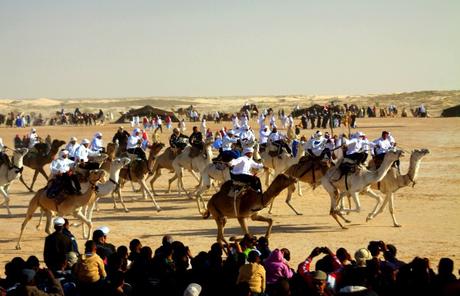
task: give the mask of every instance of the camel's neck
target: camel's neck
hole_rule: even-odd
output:
[[[294,181],[277,182],[276,178],[270,185],[267,189],[262,195],[262,207],[264,208],[268,205],[272,203],[275,198],[286,188],[294,183]]]
[[[417,179],[420,165],[421,159],[419,159],[415,160],[412,156],[411,158],[409,168],[407,174],[401,176],[397,179],[401,179],[401,182],[397,182],[403,186],[407,186],[411,184],[415,183],[416,179]]]
[[[117,184],[119,180],[119,178],[121,167],[120,169],[112,170],[110,172],[110,179],[116,182]]]
[[[17,167],[18,168],[22,168],[23,166],[23,156],[16,156],[16,154],[13,158],[13,165]]]
[[[384,160],[381,165],[377,170],[378,171],[369,171],[369,174],[367,174],[368,178],[368,184],[373,183],[379,182],[383,179],[390,169],[394,161],[395,160],[390,160],[389,157],[385,157]]]
[[[58,147],[52,146],[54,147],[51,147],[50,151],[46,156],[47,159],[53,159],[56,155],[58,153],[59,147]]]
[[[90,184],[90,185],[84,194],[78,198],[79,202],[81,205],[82,206],[87,204],[91,202],[96,198],[96,194],[94,194],[95,188],[95,186],[91,185],[91,181]]]

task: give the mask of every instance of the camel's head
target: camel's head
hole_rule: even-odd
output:
[[[430,153],[430,150],[428,149],[423,148],[421,149],[416,149],[412,151],[411,157],[415,159],[413,160],[419,160],[421,159]]]
[[[89,176],[88,178],[91,183],[94,183],[100,180],[105,175],[105,171],[104,170],[96,169],[97,170],[92,170],[89,172]]]
[[[92,155],[88,157],[91,162],[100,163],[104,162],[109,156],[107,154],[103,153],[95,155]]]
[[[113,160],[111,164],[111,168],[116,169],[114,170],[119,170],[130,163],[130,159],[126,157],[122,157],[124,158],[117,158]]]
[[[404,155],[404,154],[403,150],[393,149],[391,150],[390,150],[385,154],[385,158],[386,158],[391,161],[395,161],[397,160]]]
[[[62,145],[66,144],[66,142],[62,140],[55,139],[54,141],[53,139],[51,146],[57,148],[61,147]]]
[[[155,156],[159,154],[161,150],[165,147],[165,144],[160,142],[155,142],[157,143],[154,143],[149,146],[150,150],[150,154],[151,156]]]

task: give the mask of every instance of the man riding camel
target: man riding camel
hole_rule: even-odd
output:
[[[88,170],[98,169],[99,167],[99,163],[89,162],[88,156],[96,155],[100,154],[92,151],[89,148],[90,141],[87,139],[83,139],[81,143],[76,150],[75,155],[75,159],[76,163],[78,163],[81,168]]]
[[[90,147],[91,151],[99,153],[101,153],[105,152],[105,148],[103,144],[102,135],[102,133],[98,132],[94,135],[94,136],[91,142]]]
[[[257,176],[251,174],[251,169],[257,169],[257,170],[265,168],[263,164],[255,162],[252,158],[254,149],[249,147],[247,147],[242,150],[244,155],[240,157],[229,162],[229,166],[233,167],[230,173],[232,180],[242,182],[250,185],[252,189],[258,192],[262,192],[262,186],[260,180]]]
[[[329,147],[327,147],[328,141],[330,141],[330,138],[329,140],[322,135],[321,131],[317,131],[310,140],[308,140],[305,144],[305,151],[307,151],[311,156],[315,158],[324,159],[325,155],[327,159],[331,159],[331,151]]]
[[[228,130],[224,135],[222,141],[222,146],[221,150],[222,150],[218,157],[212,160],[218,161],[227,162],[228,162],[241,156],[240,151],[234,148],[237,144],[239,140],[234,134],[234,130]]]
[[[61,150],[58,158],[52,161],[50,166],[52,178],[53,185],[48,189],[47,193],[48,197],[54,197],[63,190],[68,194],[74,194],[81,195],[81,189],[79,181],[77,175],[73,174],[72,169],[76,163],[68,158],[69,152],[66,150]]]
[[[146,160],[146,157],[145,152],[141,147],[141,145],[143,141],[141,134],[141,130],[139,128],[135,128],[133,131],[132,135],[128,138],[127,147],[127,151],[128,153],[137,155],[140,159],[145,160]]]
[[[370,144],[373,148],[373,152],[374,157],[373,157],[376,168],[379,168],[381,164],[383,161],[385,154],[390,150],[395,147],[396,144],[394,139],[390,134],[388,131],[383,131],[381,137],[375,140]],[[399,159],[396,163],[396,164],[399,169]]]
[[[281,158],[282,147],[283,148],[287,151],[288,154],[292,155],[292,153],[291,149],[287,143],[285,142],[286,136],[285,136],[278,132],[277,128],[275,127],[274,127],[268,139],[269,139],[270,143],[277,147],[278,148],[277,153],[279,158]]]
[[[70,160],[75,161],[76,153],[76,151],[79,146],[79,144],[77,144],[77,138],[75,137],[71,137],[68,144],[66,145],[65,150],[67,150],[69,152],[68,157]]]
[[[203,150],[204,146],[203,135],[198,129],[195,125],[192,129],[193,131],[189,138],[189,143],[191,144],[192,148],[190,151],[190,157],[195,157],[199,155]]]
[[[28,148],[30,149],[35,147],[34,146],[38,143],[40,143],[40,138],[37,133],[35,128],[32,128],[30,134],[28,136],[29,140],[29,144]]]
[[[347,147],[347,150],[344,158],[351,160],[357,164],[363,164],[366,160],[368,155],[368,151],[369,143],[366,138],[366,135],[362,132],[358,131],[352,139],[350,140],[343,139],[344,143]]]
[[[118,141],[119,149],[120,153],[127,151],[126,150],[128,139],[130,136],[129,132],[126,131],[123,127],[124,126],[119,126],[118,130],[117,131],[114,135],[112,139],[112,142],[116,144]]]
[[[170,136],[169,143],[171,148],[175,150],[175,152],[179,152],[177,154],[181,152],[187,145],[188,139],[189,139],[186,135],[182,134],[178,128],[174,128],[173,131],[172,135]]]

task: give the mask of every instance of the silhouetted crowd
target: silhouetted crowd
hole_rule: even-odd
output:
[[[371,241],[366,248],[362,248],[351,254],[343,247],[334,252],[326,247],[315,247],[305,260],[297,265],[291,263],[289,250],[285,248],[272,248],[265,237],[256,238],[247,235],[240,240],[234,240],[227,244],[214,243],[209,249],[194,254],[187,246],[168,235],[164,236],[160,246],[154,250],[148,246],[143,246],[139,239],[132,239],[128,246],[116,247],[108,242],[109,228],[103,227],[94,231],[92,239],[86,242],[81,255],[72,234],[65,227],[55,224],[56,231],[47,237],[45,243],[44,258],[47,268],[42,268],[37,257],[32,256],[25,260],[17,256],[5,265],[6,278],[0,280],[1,295],[157,295],[185,296],[208,295],[248,296],[253,295],[285,296],[296,295],[460,295],[460,282],[453,273],[454,265],[450,258],[442,258],[438,264],[437,273],[430,267],[429,259],[417,257],[408,263],[398,260],[396,246],[379,241]]]

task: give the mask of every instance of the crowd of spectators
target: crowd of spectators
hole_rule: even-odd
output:
[[[55,232],[46,238],[44,252],[45,268],[41,266],[38,257],[32,256],[25,260],[17,256],[5,265],[5,278],[0,280],[0,295],[108,295],[169,295],[173,296],[222,295],[236,296],[265,295],[271,296],[308,295],[328,296],[333,295],[460,295],[460,282],[454,274],[454,263],[449,257],[440,259],[436,273],[432,268],[428,259],[417,257],[407,263],[398,259],[396,246],[379,241],[372,241],[366,246],[351,254],[343,247],[334,252],[327,247],[315,247],[306,259],[298,264],[292,263],[289,250],[285,248],[271,248],[268,239],[246,235],[240,240],[233,240],[227,245],[215,243],[207,250],[194,253],[186,246],[168,235],[164,236],[160,246],[154,250],[148,246],[144,246],[139,239],[132,239],[128,246],[115,246],[109,243],[109,228],[103,227],[94,231],[92,239],[87,241],[81,254],[73,236],[63,222],[55,223]]]

